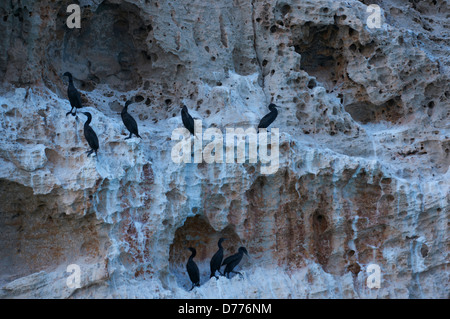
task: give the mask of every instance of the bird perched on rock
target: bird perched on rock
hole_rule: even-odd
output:
[[[82,108],[82,103],[80,94],[75,87],[73,83],[72,73],[68,72],[64,72],[63,76],[67,76],[69,80],[68,90],[67,90],[69,101],[71,105],[72,109],[68,112],[67,111],[66,116],[70,114],[71,114],[76,117],[76,113],[77,109]],[[75,109],[75,112],[72,111]]]
[[[270,111],[270,112],[263,117],[260,121],[259,126],[258,124],[258,129],[263,128],[267,128],[276,118],[278,114],[278,112],[276,108],[280,106],[274,105],[276,104],[271,103],[268,107]]]
[[[192,135],[196,135],[194,133],[194,121],[192,117],[189,113],[187,108],[186,105],[183,105],[181,112],[182,121],[184,126],[187,128]]]
[[[228,257],[223,261],[222,266],[226,265],[224,272],[224,274],[228,279],[230,273],[234,273],[238,274],[241,276],[243,275],[239,272],[235,272],[234,269],[240,262],[245,253],[248,257],[248,253],[245,247],[241,247],[238,249],[238,253],[235,254]]]
[[[88,112],[82,112],[88,118],[84,125],[84,136],[88,143],[91,148],[91,150],[87,151],[88,155],[87,154],[88,158],[94,151],[97,156],[97,151],[99,148],[99,143],[98,138],[95,132],[90,125],[92,118],[91,114]]]
[[[139,135],[137,122],[135,120],[128,112],[128,106],[134,102],[128,101],[127,101],[121,113],[121,115],[123,122],[130,134],[125,140],[131,138],[133,134],[138,137],[142,139],[143,138]]]
[[[214,277],[217,270],[221,276],[222,275],[223,275],[220,271],[221,264],[223,259],[223,251],[222,242],[227,239],[223,238],[220,238],[218,242],[218,247],[219,247],[218,251],[214,254],[210,262],[210,267],[211,273],[210,278]]]
[[[190,256],[186,265],[186,268],[190,279],[192,283],[192,287],[190,291],[196,286],[200,286],[200,278],[198,266],[196,264],[193,260],[193,259],[196,255],[196,250],[195,248],[189,247],[188,249],[192,252],[191,256]]]

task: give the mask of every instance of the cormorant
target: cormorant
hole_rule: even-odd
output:
[[[210,267],[211,273],[210,278],[214,277],[217,270],[222,277],[223,275],[220,271],[221,264],[223,259],[223,251],[222,242],[227,239],[223,238],[220,238],[218,242],[218,245],[219,249],[213,256],[210,262]]]
[[[72,74],[69,72],[65,72],[62,76],[66,76],[69,78],[69,82],[68,89],[67,91],[69,100],[72,108],[70,112],[66,113],[66,115],[71,114],[75,117],[77,108],[83,108],[80,94],[75,87],[73,83]],[[72,112],[75,107],[75,111],[73,114]]]
[[[234,268],[238,265],[242,258],[244,253],[248,256],[248,253],[245,247],[241,247],[238,249],[238,253],[235,254],[228,257],[223,261],[222,266],[226,264],[226,267],[224,271],[224,275],[228,278],[229,278],[229,273],[234,273],[238,274],[242,277],[242,274],[238,272],[233,271]]]
[[[91,113],[87,112],[81,112],[88,117],[88,118],[84,125],[84,132],[85,138],[91,148],[91,150],[86,152],[89,154],[86,156],[90,156],[94,151],[97,156],[97,151],[99,148],[99,143],[98,138],[96,134],[93,129],[89,125],[92,119]]]
[[[128,101],[127,101],[121,113],[121,116],[124,124],[130,133],[130,135],[124,140],[131,138],[133,134],[142,139],[138,132],[138,126],[134,118],[127,112],[128,110],[128,106],[134,102]]]
[[[187,108],[184,104],[181,113],[183,125],[188,129],[191,134],[195,136],[194,131],[194,121],[192,117],[189,113]]]
[[[260,121],[260,122],[258,126],[258,130],[260,128],[267,128],[276,118],[278,114],[278,112],[276,108],[280,106],[274,105],[276,104],[271,103],[268,107],[270,111],[270,112],[263,117]]]
[[[193,260],[193,259],[196,255],[196,249],[191,247],[187,248],[192,252],[191,256],[190,256],[186,265],[186,268],[190,279],[192,283],[192,288],[188,291],[190,291],[196,286],[200,286],[200,279],[199,270],[196,264]]]

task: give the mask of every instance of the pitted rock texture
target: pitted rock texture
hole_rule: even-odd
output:
[[[448,264],[450,114],[448,1],[361,1],[301,0],[203,1],[119,0],[45,1],[20,0],[0,3],[0,127],[0,242],[0,296],[4,298],[444,298],[450,297]],[[182,126],[180,111],[184,103],[194,118],[202,120],[202,130],[215,127],[225,134],[226,128],[255,128],[271,102],[280,106],[279,115],[271,127],[280,129],[279,168],[274,174],[261,174],[261,163],[175,163],[171,156],[173,130]],[[99,156],[86,158],[88,147],[83,135],[84,115],[68,116],[67,83],[61,74],[71,71],[100,142]],[[243,245],[250,253],[238,266],[244,277],[209,279],[209,261],[220,237],[225,237],[225,257],[236,252]],[[197,247],[202,286],[189,292],[190,284],[185,268],[190,246]],[[127,99],[134,100],[128,111],[138,122],[141,139],[123,140],[128,134],[118,114]],[[67,6],[75,2],[81,7],[81,29],[71,29],[66,26]],[[381,28],[370,28],[367,24],[370,3],[380,6]],[[379,266],[381,277],[379,289],[367,285],[371,265]],[[74,288],[67,280],[73,277],[68,265],[80,265],[80,284]]]

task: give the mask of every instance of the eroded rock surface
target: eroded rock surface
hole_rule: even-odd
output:
[[[0,3],[0,76],[2,81],[0,103],[0,296],[4,298],[328,298],[449,298],[448,264],[450,111],[449,102],[449,2],[441,0],[411,1],[305,1],[198,1],[81,0],[81,29],[69,29],[66,24],[68,1],[21,1]],[[275,174],[263,175],[260,163],[174,163],[171,157],[173,129],[181,127],[181,105],[186,104],[194,118],[202,119],[203,130],[214,126],[224,133],[227,128],[255,128],[271,101],[281,107],[274,128],[280,128],[280,164]],[[229,239],[223,243],[226,257],[244,245],[252,258],[244,257],[240,266],[245,278],[209,280],[209,261],[221,236]],[[99,156],[86,158],[87,144],[83,135],[84,115],[64,116],[71,109],[66,94],[67,83],[61,74],[71,71],[100,142]],[[185,267],[189,252],[187,246],[197,247],[202,286],[191,291]],[[123,139],[128,135],[118,113],[128,98],[135,101],[128,110],[137,120],[142,138]],[[368,28],[369,4],[377,4],[381,10],[381,28]],[[369,265],[379,265],[381,277],[379,289],[367,285]],[[67,281],[73,274],[67,267],[73,264],[81,266],[80,285],[74,288]]]

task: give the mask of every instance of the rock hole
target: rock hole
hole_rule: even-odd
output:
[[[281,8],[281,14],[284,16],[289,13],[291,12],[291,8],[290,5],[286,4]]]
[[[312,88],[316,87],[316,83],[314,79],[310,79],[312,80],[309,80],[307,87],[310,89],[314,89]]]
[[[422,257],[424,258],[428,256],[429,250],[428,246],[424,243],[423,243],[421,247],[421,251],[420,249]]]

